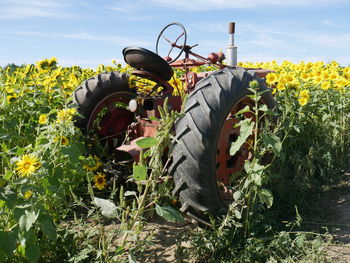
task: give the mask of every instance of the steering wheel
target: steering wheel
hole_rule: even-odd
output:
[[[177,60],[183,52],[186,45],[187,38],[187,34],[185,29],[183,25],[180,23],[171,23],[169,24],[163,28],[158,36],[156,44],[156,52],[159,56],[160,49],[159,51],[159,46],[160,40],[161,38],[170,44],[171,47],[166,57],[168,57],[169,58],[174,48],[175,47],[181,50],[179,52],[175,57],[174,55],[175,59],[171,59],[171,61],[167,61],[169,64]],[[170,37],[165,37],[165,31],[167,35],[170,35]],[[168,38],[174,39],[176,41],[172,41]],[[172,31],[168,29],[172,26]],[[180,39],[181,39],[181,41],[179,45],[178,42]]]

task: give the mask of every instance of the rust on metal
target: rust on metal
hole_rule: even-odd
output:
[[[228,33],[230,34],[234,34],[235,32],[235,23],[234,22],[230,22],[229,25],[229,29]]]
[[[227,186],[232,183],[232,175],[243,170],[244,162],[252,158],[252,149],[253,139],[254,139],[252,135],[248,137],[246,142],[241,146],[238,152],[234,156],[230,155],[230,150],[232,143],[235,143],[240,133],[240,128],[234,126],[240,122],[235,116],[235,114],[246,106],[253,107],[252,100],[245,98],[235,104],[223,125],[221,129],[218,143],[217,147],[216,162],[216,177],[219,182]],[[254,119],[254,114],[250,112],[243,113],[245,118],[250,118]]]
[[[275,71],[265,69],[257,68],[245,68],[243,69],[254,71],[257,75],[257,76],[261,78],[265,78],[267,74],[272,73]]]
[[[145,137],[140,137],[138,138],[133,140],[116,148],[116,150],[128,153],[133,159],[135,161],[139,161],[140,157],[141,148],[136,144],[136,141]]]

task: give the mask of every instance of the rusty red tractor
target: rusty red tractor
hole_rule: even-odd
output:
[[[159,122],[152,117],[159,117],[158,106],[163,105],[165,98],[168,98],[168,107],[180,112],[182,102],[181,97],[172,95],[174,88],[170,83],[174,73],[173,68],[182,69],[184,73],[181,79],[188,95],[183,116],[174,125],[174,140],[172,150],[172,160],[167,172],[173,177],[174,185],[173,194],[179,197],[182,212],[202,223],[208,223],[208,214],[218,215],[227,209],[227,202],[232,194],[230,190],[230,177],[233,173],[241,171],[245,160],[251,158],[251,153],[246,142],[234,156],[229,155],[230,145],[235,142],[239,134],[239,128],[233,128],[238,121],[234,114],[247,105],[251,107],[252,101],[245,96],[249,94],[249,81],[258,80],[263,90],[267,89],[263,79],[269,71],[261,69],[246,69],[237,67],[237,49],[234,45],[234,23],[229,23],[229,43],[226,56],[222,53],[210,53],[207,59],[191,51],[195,46],[187,45],[187,35],[184,26],[179,23],[171,23],[162,29],[157,40],[155,53],[140,47],[128,47],[123,49],[124,61],[134,69],[131,74],[141,79],[151,80],[155,84],[151,91],[162,90],[156,93],[140,93],[129,85],[129,74],[114,72],[102,73],[85,81],[74,91],[74,100],[78,107],[78,113],[84,117],[77,120],[77,124],[86,135],[96,134],[113,152],[111,156],[116,159],[126,154],[134,161],[138,161],[140,149],[135,142],[141,138],[155,136]],[[274,107],[275,102],[270,92],[265,92],[260,101],[270,107]],[[213,71],[196,73],[192,69],[204,65],[210,65]],[[169,50],[164,58],[159,55],[162,45],[167,44]],[[169,40],[172,30],[179,31]],[[178,59],[184,52],[184,59]],[[222,63],[226,58],[226,64]]]

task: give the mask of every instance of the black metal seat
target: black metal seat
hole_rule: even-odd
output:
[[[174,73],[173,69],[169,65],[166,61],[157,54],[151,51],[144,48],[138,47],[127,47],[123,49],[123,54],[125,62],[135,69],[149,72],[157,76],[162,80],[169,81],[172,77]]]

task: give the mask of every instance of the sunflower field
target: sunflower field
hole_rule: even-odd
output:
[[[120,262],[107,259],[124,254],[127,248],[113,246],[113,252],[106,247],[107,242],[105,234],[97,229],[95,234],[100,238],[92,245],[87,243],[91,236],[83,231],[85,222],[81,222],[80,236],[68,230],[69,226],[65,222],[77,218],[79,211],[84,210],[82,218],[90,218],[93,213],[97,214],[98,210],[90,210],[84,202],[90,197],[105,195],[116,191],[115,186],[107,184],[105,174],[101,171],[102,162],[98,156],[90,156],[86,149],[85,139],[81,131],[74,126],[75,106],[72,102],[72,92],[85,80],[99,73],[115,71],[130,73],[130,68],[113,61],[110,66],[101,65],[95,70],[78,66],[68,67],[59,66],[56,58],[41,60],[34,65],[9,65],[0,69],[0,262],[58,262],[57,254],[61,255],[60,262]],[[350,67],[344,67],[335,62],[301,62],[297,64],[286,61],[279,63],[274,61],[263,63],[239,63],[240,67],[269,69],[274,71],[266,76],[266,82],[272,89],[277,102],[278,130],[275,135],[281,138],[281,149],[274,163],[269,169],[275,183],[274,190],[276,195],[293,195],[286,192],[286,185],[292,184],[301,194],[317,186],[330,184],[339,178],[339,173],[344,169],[349,169],[350,141]],[[126,207],[124,197],[133,194],[122,189],[118,191],[120,197],[117,206],[124,210],[125,218],[135,204]],[[136,262],[130,255],[126,262]],[[178,77],[175,82],[182,83]],[[181,93],[181,86],[176,92]]]

